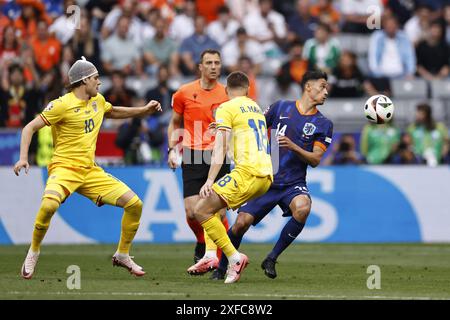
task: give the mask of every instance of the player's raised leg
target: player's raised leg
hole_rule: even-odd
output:
[[[201,198],[195,207],[194,212],[195,217],[201,224],[208,235],[221,250],[228,259],[229,263],[227,277],[224,283],[232,283],[239,280],[242,272],[248,264],[248,259],[246,255],[238,252],[231,242],[228,236],[225,228],[221,221],[214,213],[227,206],[222,199],[217,194],[213,189],[211,193],[207,198]]]
[[[31,279],[34,273],[37,262],[39,257],[41,244],[49,227],[51,219],[59,207],[61,202],[61,192],[63,192],[63,188],[58,185],[54,185],[52,190],[46,190],[42,199],[40,207],[35,220],[31,245],[28,251],[24,262],[21,269],[21,276],[26,279]],[[53,190],[56,189],[60,189],[59,193]]]
[[[304,227],[311,208],[311,201],[309,196],[302,194],[293,198],[289,206],[292,216],[281,231],[279,238],[272,250],[261,264],[261,267],[269,278],[275,278],[277,275],[275,268],[275,264],[278,257],[296,238],[300,234]]]
[[[123,267],[129,270],[130,273],[137,276],[142,276],[146,274],[142,267],[136,264],[129,255],[131,244],[139,227],[143,204],[137,195],[133,191],[129,190],[118,199],[116,205],[124,208],[121,226],[121,235],[117,250],[112,259],[113,265]]]

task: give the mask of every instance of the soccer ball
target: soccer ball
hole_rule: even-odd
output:
[[[369,121],[373,123],[380,124],[389,122],[392,118],[394,113],[394,105],[391,100],[387,96],[379,94],[380,95],[375,95],[370,97],[366,102],[364,106],[364,112],[366,117]]]

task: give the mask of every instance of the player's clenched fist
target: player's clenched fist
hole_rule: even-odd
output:
[[[161,104],[157,101],[156,100],[152,100],[145,106],[147,109],[146,114],[148,115],[154,113],[156,111],[161,112],[162,110]]]
[[[19,173],[22,168],[25,168],[25,173],[27,174],[29,170],[29,165],[28,161],[22,160],[18,160],[20,161],[17,161],[14,167],[14,173],[17,175],[15,176],[19,176]]]
[[[168,164],[171,169],[176,169],[178,165],[178,157],[174,149],[172,149],[169,151],[168,158]]]

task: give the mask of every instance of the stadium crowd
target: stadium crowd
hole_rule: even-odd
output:
[[[171,97],[179,85],[197,76],[197,64],[202,51],[209,48],[221,50],[224,75],[238,69],[249,74],[251,85],[249,96],[256,100],[296,99],[301,95],[299,83],[306,70],[321,69],[329,74],[330,98],[366,97],[378,93],[392,95],[391,80],[420,78],[429,81],[450,79],[450,2],[443,0],[339,0],[297,0],[283,1],[261,0],[97,0],[24,0],[0,1],[0,128],[20,128],[32,119],[51,101],[65,92],[68,68],[82,56],[95,64],[99,70],[105,85],[102,91],[106,99],[114,105],[132,106],[142,104],[143,100],[155,99],[161,102],[164,112],[147,118],[128,121],[106,120],[103,127],[117,132],[116,145],[124,151],[124,164],[165,163],[167,142],[166,129],[171,113]],[[324,163],[330,164],[416,164],[425,163],[431,166],[442,163],[450,163],[450,147],[446,125],[433,117],[433,106],[426,102],[417,104],[415,121],[403,131],[393,123],[384,125],[367,124],[359,135],[341,132]],[[47,129],[40,131],[32,145],[32,162],[44,166],[51,156],[52,146],[51,132]],[[366,37],[368,45],[362,58],[339,41],[341,35],[354,35]],[[274,79],[267,86],[259,87],[259,78]],[[368,13],[368,7],[374,9],[375,15]],[[368,20],[375,28],[368,28]]]

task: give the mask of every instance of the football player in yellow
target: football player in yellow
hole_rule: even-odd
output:
[[[227,78],[226,92],[230,100],[221,104],[215,114],[216,129],[215,142],[208,178],[199,193],[201,199],[194,208],[194,216],[201,224],[208,235],[227,257],[229,262],[225,283],[233,283],[239,280],[242,272],[248,263],[248,259],[246,255],[237,251],[231,242],[223,225],[218,217],[213,214],[225,207],[235,209],[249,200],[265,193],[269,188],[273,180],[272,168],[266,122],[260,107],[254,101],[247,97],[249,85],[249,78],[243,72],[233,72]],[[229,174],[224,175],[221,179],[214,183],[222,165],[228,145],[233,148],[235,167]],[[187,271],[200,267],[205,262],[201,260],[187,270]]]
[[[30,142],[34,133],[46,125],[51,126],[54,144],[54,154],[48,168],[48,178],[40,207],[35,221],[31,244],[21,270],[22,278],[29,279],[33,276],[40,252],[41,243],[47,231],[52,217],[59,207],[73,192],[77,192],[87,197],[99,206],[107,204],[124,208],[121,230],[121,235],[118,248],[112,259],[113,265],[123,267],[136,276],[141,276],[145,274],[144,270],[132,260],[129,254],[131,243],[138,229],[142,208],[142,202],[134,192],[126,185],[106,172],[95,163],[95,151],[98,134],[104,117],[118,119],[145,116],[162,109],[159,102],[152,100],[146,106],[133,108],[112,106],[98,91],[100,84],[99,75],[95,66],[83,57],[72,65],[68,73],[70,84],[70,92],[61,97],[50,102],[41,114],[25,126],[22,132],[20,154],[20,158],[14,167],[15,174],[19,175],[20,169],[25,168],[26,174],[29,170],[28,155]]]

